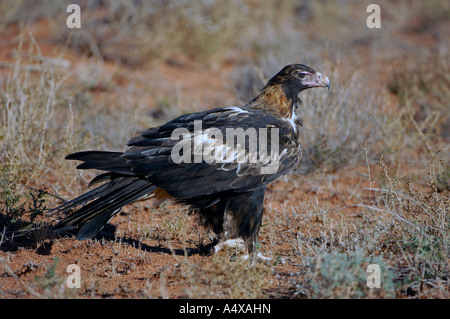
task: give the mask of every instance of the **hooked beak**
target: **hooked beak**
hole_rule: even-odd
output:
[[[329,91],[330,87],[330,82],[329,78],[325,75],[321,74],[320,72],[316,72],[316,75],[314,80],[312,84],[311,82],[311,87],[327,87]]]

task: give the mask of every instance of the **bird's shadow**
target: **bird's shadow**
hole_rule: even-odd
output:
[[[177,248],[179,249],[170,248],[159,246],[152,246],[145,244],[138,240],[132,238],[120,237],[116,237],[115,241],[119,241],[123,243],[127,244],[135,248],[146,252],[157,253],[162,253],[179,256],[190,256],[198,254],[199,255],[209,255],[209,250],[208,245],[203,247],[187,247],[183,249]]]
[[[216,239],[212,242],[208,244],[204,245],[202,244],[196,247],[176,248],[170,248],[159,245],[157,246],[153,246],[143,243],[139,240],[130,237],[124,236],[116,236],[115,234],[116,226],[108,224],[93,238],[96,240],[102,240],[110,242],[119,242],[133,247],[133,248],[152,253],[162,253],[172,255],[181,256],[204,255],[210,255],[213,248],[217,243]]]
[[[179,256],[206,255],[210,255],[215,244],[217,244],[217,240],[213,240],[212,243],[204,245],[198,245],[197,247],[175,248],[164,247],[160,245],[156,246],[152,246],[144,243],[140,240],[125,236],[115,236],[116,226],[108,223],[92,240],[100,240],[108,242],[119,242],[133,247],[133,248],[152,253],[161,253]],[[52,246],[56,238],[51,238],[38,242],[29,236],[22,236],[7,236],[11,238],[0,241],[0,251],[9,252],[13,252],[17,251],[21,248],[30,249],[34,249],[37,254],[42,255],[51,255]],[[75,232],[70,232],[70,231],[57,238],[66,237],[75,237]],[[4,218],[0,215],[0,225]]]

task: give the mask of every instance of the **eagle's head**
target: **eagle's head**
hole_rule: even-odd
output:
[[[330,82],[328,77],[303,64],[291,64],[286,66],[268,81],[259,96],[258,96],[248,104],[251,108],[263,109],[269,112],[277,114],[284,118],[291,118],[293,113],[293,107],[297,106],[299,100],[298,95],[300,92],[309,88],[320,87],[325,87],[330,88]]]
[[[296,97],[300,92],[306,89],[316,87],[325,87],[330,88],[330,82],[328,77],[303,64],[291,64],[286,66],[273,77],[269,80],[266,86],[279,85],[281,84],[282,89],[289,97],[294,96]]]

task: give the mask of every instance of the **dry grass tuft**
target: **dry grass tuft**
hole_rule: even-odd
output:
[[[230,46],[233,42],[234,36],[240,26],[240,21],[235,18],[240,12],[236,2],[228,3],[221,1],[200,1],[193,3],[183,1],[171,2],[153,0],[141,2],[122,2],[118,1],[100,2],[82,2],[81,9],[83,13],[83,28],[75,30],[62,29],[57,31],[57,36],[64,42],[70,39],[69,47],[79,52],[91,55],[97,58],[120,63],[131,66],[138,66],[151,61],[165,60],[176,55],[185,55],[194,60],[203,61],[223,56],[222,48]]]
[[[250,260],[243,260],[240,255],[228,255],[225,256],[221,255],[214,255],[209,263],[204,266],[198,263],[194,263],[185,258],[181,263],[178,276],[186,282],[187,286],[184,290],[184,292],[188,298],[230,298],[237,299],[260,298],[263,296],[264,290],[270,283],[270,275],[272,271],[272,266],[263,263],[251,264]]]

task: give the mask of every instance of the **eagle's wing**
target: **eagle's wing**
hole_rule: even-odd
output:
[[[295,137],[293,128],[289,122],[261,111],[230,107],[183,115],[162,126],[150,129],[128,142],[129,149],[122,155],[133,173],[146,179],[178,199],[192,198],[229,190],[239,191],[250,191],[264,186],[280,177],[296,167],[301,158],[301,147]]]

